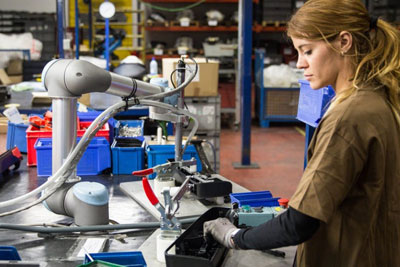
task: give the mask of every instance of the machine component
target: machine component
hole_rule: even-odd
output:
[[[237,225],[240,227],[252,227],[257,226],[267,221],[272,219],[278,215],[282,210],[280,207],[251,207],[247,205],[244,205],[240,208],[236,209],[237,217]]]
[[[218,208],[220,207],[210,209],[202,215],[184,232],[169,246],[165,252],[166,264],[167,267],[201,266],[204,267],[216,267],[221,265],[225,257],[228,250],[216,241],[210,236],[205,238],[203,234],[203,222],[215,219],[219,217],[225,217],[229,209],[227,208]]]
[[[213,9],[206,12],[206,14],[209,27],[210,26],[216,26],[223,21],[223,20],[225,16],[218,10]]]
[[[172,199],[170,192],[170,188],[164,188],[162,192],[164,199],[165,207],[159,203],[158,199],[151,188],[147,178],[143,178],[142,181],[144,189],[146,195],[150,201],[160,213],[161,217],[160,227],[161,229],[161,234],[157,236],[157,259],[162,262],[165,262],[164,254],[167,247],[180,235],[181,231],[181,224],[175,216],[175,214],[179,208],[179,201],[188,189],[188,179],[182,184],[178,191]]]
[[[217,178],[215,174],[207,175],[197,173],[189,177],[192,185],[191,192],[195,194],[199,199],[213,198],[215,197],[228,196],[232,191],[232,185],[230,182],[221,180],[222,179]]]

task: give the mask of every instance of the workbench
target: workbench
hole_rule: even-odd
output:
[[[148,267],[162,267],[166,264],[157,261],[155,249],[156,245],[155,241],[159,230],[122,230],[98,233],[88,233],[80,235],[76,233],[68,234],[41,234],[24,232],[13,230],[0,230],[0,246],[15,246],[24,262],[31,262],[40,263],[40,266],[61,266],[70,267],[82,264],[82,246],[87,242],[94,240],[103,245],[99,252],[135,251],[142,251]],[[97,176],[85,176],[82,180],[102,183],[109,188],[110,198],[109,204],[110,218],[120,224],[148,222],[157,222],[159,215],[151,211],[152,205],[141,195],[141,183],[137,178],[130,176],[123,176],[99,175]],[[36,172],[36,167],[26,167],[26,154],[20,166],[18,170],[10,172],[4,183],[0,185],[0,202],[25,194],[45,182],[47,178],[37,177]],[[295,251],[295,247],[279,249],[286,252],[286,258],[281,258],[257,251],[230,250],[222,266],[292,266]],[[0,219],[0,223],[27,224],[32,225],[55,224],[70,224],[74,222],[71,218],[53,213],[47,210],[43,205],[39,204],[28,210],[12,215]],[[233,190],[237,192],[246,191],[243,187],[233,183]],[[200,207],[196,208],[201,212],[208,207]],[[189,195],[191,205],[197,205]]]

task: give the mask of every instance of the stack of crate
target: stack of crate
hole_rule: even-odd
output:
[[[202,146],[204,150],[208,160],[213,168],[218,174],[220,167],[220,142],[221,120],[221,100],[219,94],[218,96],[198,97],[185,97],[185,102],[188,108],[191,113],[195,114],[199,122],[199,126],[196,135],[197,139],[204,140]],[[194,122],[190,122],[189,127],[183,131],[185,135],[189,134]]]

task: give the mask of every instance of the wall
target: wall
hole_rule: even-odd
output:
[[[0,9],[0,10],[15,11],[20,11],[41,12],[48,12],[55,13],[56,11],[56,0],[1,0]]]

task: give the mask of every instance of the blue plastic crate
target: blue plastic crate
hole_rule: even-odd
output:
[[[328,108],[331,100],[335,95],[334,89],[330,86],[315,90],[311,88],[308,81],[304,80],[299,80],[300,86],[300,91],[298,108],[297,119],[313,127],[317,127],[321,119]]]
[[[18,124],[8,121],[7,137],[6,148],[8,150],[14,148],[16,145],[20,151],[20,152],[25,153],[27,152],[27,148],[26,131],[29,125],[30,124],[24,124],[22,123]]]
[[[18,253],[16,248],[13,246],[0,246],[0,260],[16,260],[20,261],[21,259]]]
[[[112,173],[117,175],[122,174],[130,174],[134,171],[144,169],[144,149],[142,146],[144,138],[116,138],[113,142],[111,147],[112,153]],[[137,142],[132,142],[135,140],[140,141],[141,145],[137,147]]]
[[[147,161],[148,165],[147,168],[150,168],[154,166],[162,164],[167,163],[169,159],[175,159],[175,145],[149,145],[146,150],[147,156]],[[188,160],[195,157],[197,161],[197,171],[201,171],[202,169],[201,163],[199,157],[195,148],[193,145],[189,145],[185,151],[183,158],[184,160]],[[156,177],[156,173],[148,176],[152,179]]]
[[[137,127],[141,129],[141,134],[138,136],[142,136],[143,135],[144,125],[144,120],[120,120],[115,122],[115,137],[118,137],[120,133],[119,132],[121,127],[126,126],[134,128]]]
[[[90,256],[95,260],[99,260],[116,264],[129,267],[146,267],[147,265],[142,254],[142,252],[138,251],[135,251],[131,252],[118,252],[96,253],[90,253]],[[83,264],[88,263],[91,261],[87,255],[85,255],[85,258]]]
[[[255,192],[235,193],[230,193],[231,203],[238,203],[240,208],[244,205],[248,205],[252,207],[262,207],[260,206],[266,207],[279,206],[278,198],[274,198],[271,193],[270,191],[259,191]]]
[[[77,175],[96,175],[100,173],[104,170],[111,167],[111,163],[110,148],[109,144],[106,138],[102,137],[94,137],[91,141],[79,162],[77,166]],[[34,146],[36,150],[37,156],[37,176],[51,176],[52,172],[52,138],[38,138]],[[80,138],[77,138],[77,142],[79,142]]]

